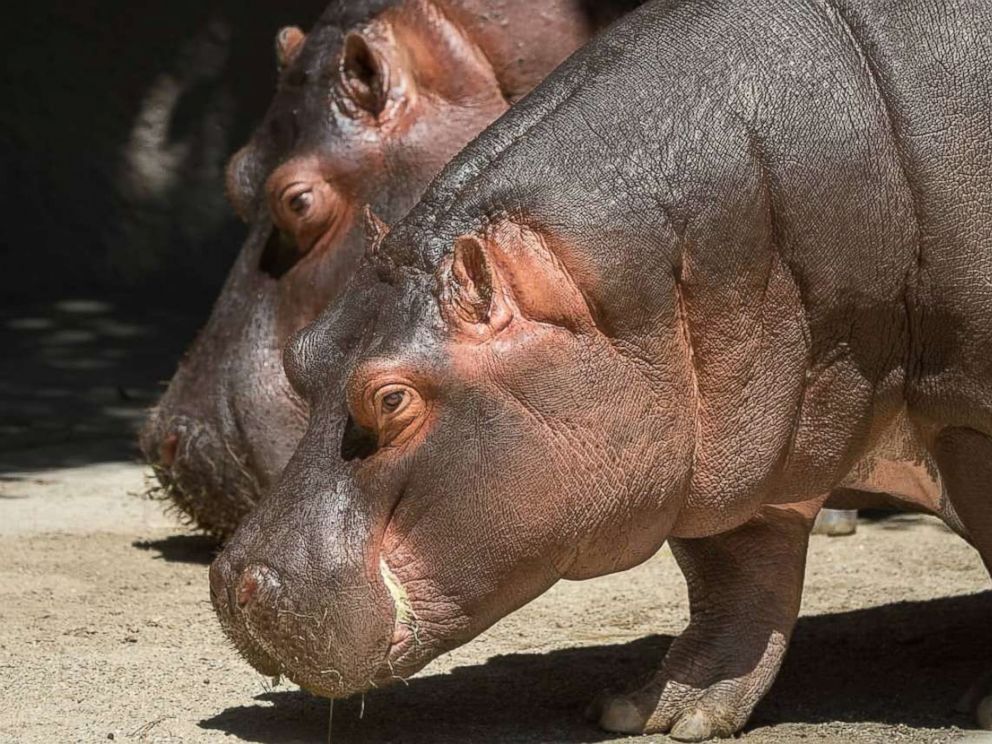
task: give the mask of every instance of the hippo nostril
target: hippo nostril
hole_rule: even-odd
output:
[[[236,598],[238,606],[243,608],[255,600],[260,592],[275,587],[276,582],[270,571],[263,567],[255,566],[249,566],[241,574],[236,593]]]
[[[165,437],[161,443],[159,449],[159,461],[162,466],[170,469],[175,461],[179,443],[179,435],[175,432]]]
[[[237,596],[238,606],[243,607],[249,603],[254,597],[258,589],[258,577],[252,573],[248,573],[242,576],[238,589]]]

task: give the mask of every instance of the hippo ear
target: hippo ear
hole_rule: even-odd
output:
[[[489,322],[493,305],[495,277],[484,242],[474,235],[468,235],[458,238],[455,242],[451,265],[452,291],[450,295],[453,307],[459,317],[469,323],[480,324]]]
[[[341,85],[348,98],[361,109],[376,117],[382,112],[386,105],[389,93],[388,84],[389,70],[385,55],[362,33],[353,31],[346,37],[340,65]]]
[[[287,67],[292,63],[299,51],[305,39],[305,35],[303,31],[297,27],[292,26],[282,28],[277,34],[275,41],[276,58],[278,70],[281,71]]]
[[[535,229],[508,221],[500,221],[481,236],[470,234],[461,236],[456,240],[442,289],[444,312],[450,320],[456,320],[473,335],[484,337],[497,333],[507,327],[514,315],[532,321],[560,326],[577,333],[590,331],[596,327],[592,308],[577,283],[540,232]]]
[[[451,286],[447,293],[450,298],[448,306],[459,319],[476,325],[485,324],[489,333],[496,333],[506,327],[514,316],[538,322],[555,325],[577,332],[592,330],[596,326],[592,308],[571,274],[549,245],[544,235],[535,229],[503,220],[486,231],[484,236],[466,235],[456,240],[450,266]]]

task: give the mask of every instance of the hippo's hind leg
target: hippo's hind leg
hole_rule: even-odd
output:
[[[979,552],[988,570],[992,573],[992,438],[972,428],[947,428],[938,436],[933,451],[945,488],[947,497],[971,541]],[[976,718],[983,728],[992,730],[992,672],[984,677],[982,688],[972,691]]]
[[[800,608],[808,536],[817,507],[766,507],[755,518],[733,531],[707,538],[671,540],[672,549],[688,583],[691,622],[681,636],[674,641],[659,671],[648,684],[632,694],[602,698],[593,708],[601,727],[623,733],[669,732],[674,740],[699,741],[712,737],[727,737],[740,730],[777,675]]]

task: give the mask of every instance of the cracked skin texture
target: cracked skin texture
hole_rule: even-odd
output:
[[[992,357],[992,258],[991,108],[992,11],[978,3],[815,1],[649,3],[588,45],[464,150],[387,236],[378,231],[361,269],[341,297],[294,341],[286,357],[288,378],[312,409],[309,427],[271,497],[247,519],[211,568],[215,608],[232,638],[252,638],[247,655],[262,671],[280,671],[323,696],[343,696],[413,674],[433,657],[467,640],[563,578],[582,579],[633,567],[669,539],[689,585],[691,621],[654,676],[629,694],[602,698],[591,709],[603,726],[623,732],[663,732],[690,742],[738,732],[777,674],[799,610],[809,526],[829,493],[887,492],[904,505],[939,515],[992,565]],[[254,601],[236,606],[224,598],[262,566],[278,575]],[[379,565],[405,590],[401,622]],[[322,622],[320,629],[277,611],[285,608]]]
[[[429,181],[458,150],[598,30],[641,0],[552,0],[536,5],[529,0],[334,0],[308,35],[293,27],[281,30],[275,40],[280,82],[268,112],[248,145],[236,154],[228,167],[227,190],[232,205],[249,224],[249,233],[208,322],[187,353],[141,435],[141,445],[171,503],[194,524],[224,540],[274,482],[306,428],[307,404],[292,390],[282,370],[282,351],[292,334],[314,319],[350,278],[362,253],[361,209],[368,204],[385,220],[396,220],[412,206]]]

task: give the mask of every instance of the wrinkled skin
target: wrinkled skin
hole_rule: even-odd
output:
[[[173,503],[200,528],[226,538],[282,469],[306,426],[307,406],[291,389],[282,371],[281,354],[287,340],[338,294],[362,253],[362,207],[368,203],[384,219],[393,220],[405,213],[449,158],[603,25],[637,3],[633,0],[592,3],[582,0],[555,0],[536,7],[525,0],[370,0],[332,3],[307,37],[295,27],[281,30],[276,41],[280,86],[267,115],[251,142],[233,158],[228,170],[228,192],[231,202],[252,228],[205,329],[187,354],[141,435],[142,448]]]
[[[313,410],[309,427],[271,496],[249,516],[211,568],[211,596],[224,628],[260,672],[284,674],[319,694],[337,698],[406,677],[564,578],[581,579],[633,567],[669,540],[689,587],[691,621],[653,678],[630,694],[602,698],[591,709],[604,727],[624,733],[663,732],[691,742],[738,731],[775,678],[799,611],[808,531],[827,494],[875,494],[940,515],[992,564],[992,264],[987,255],[992,232],[992,108],[992,11],[962,0],[935,9],[922,0],[885,7],[867,1],[726,3],[655,3],[633,13],[576,55],[450,163],[416,208],[371,248],[362,268],[328,312],[296,338],[285,356],[289,379]]]

